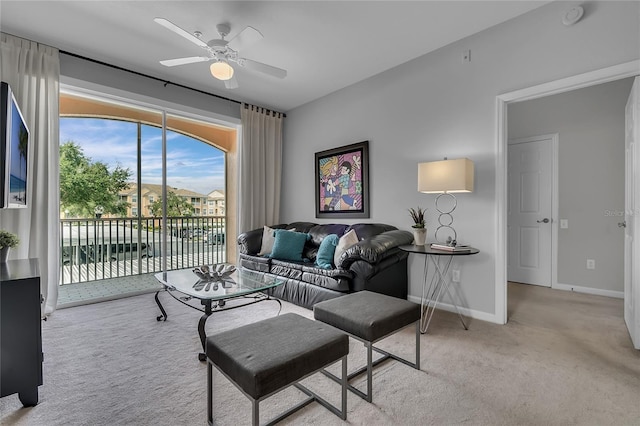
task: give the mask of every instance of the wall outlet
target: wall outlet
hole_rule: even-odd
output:
[[[458,283],[460,282],[460,270],[452,270],[452,274],[451,272],[452,277],[452,281]]]
[[[462,57],[462,61],[463,63],[467,63],[471,62],[471,51],[469,50],[465,50],[463,53]]]
[[[560,222],[560,228],[563,229],[567,229],[568,227],[568,219],[561,219]]]
[[[595,260],[593,259],[587,259],[587,269],[594,270],[595,268]]]

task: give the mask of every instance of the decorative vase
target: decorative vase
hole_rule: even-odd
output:
[[[414,237],[414,245],[420,246],[424,246],[426,242],[426,238],[427,230],[426,228],[415,228],[413,229]]]
[[[0,248],[0,263],[6,263],[8,259],[10,250],[10,247],[2,247],[4,248]]]

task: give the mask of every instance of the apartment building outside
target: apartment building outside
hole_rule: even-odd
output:
[[[208,194],[207,209],[207,216],[225,216],[226,211],[225,206],[225,194],[223,190],[216,189],[212,191]]]
[[[128,204],[127,211],[127,217],[137,217],[140,209],[140,216],[147,217],[152,216],[151,205],[156,201],[162,197],[162,185],[156,184],[142,184],[140,194],[140,202],[138,202],[138,191],[137,184],[131,183],[128,189],[119,192],[120,199]],[[179,197],[185,200],[194,207],[194,216],[224,216],[224,192],[215,190],[208,195],[198,193],[190,190],[172,187],[166,190],[173,192]]]

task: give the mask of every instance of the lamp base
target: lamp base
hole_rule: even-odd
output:
[[[457,241],[457,234],[452,225],[454,220],[452,214],[457,206],[457,199],[453,194],[444,192],[438,195],[435,202],[436,209],[439,213],[438,220],[439,225],[435,232],[435,239],[440,243],[452,244],[450,243]],[[446,195],[452,201],[452,205],[447,209],[442,205],[443,201],[442,197]]]

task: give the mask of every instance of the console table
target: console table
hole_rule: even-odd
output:
[[[41,332],[41,296],[39,267],[37,259],[25,259],[23,260],[12,260],[0,264],[0,397],[18,393],[19,398],[24,406],[35,406],[38,402],[38,386],[42,385],[42,362],[43,358]]]
[[[430,247],[430,243],[425,245],[406,245],[398,247],[402,250],[411,253],[420,254],[425,256],[424,263],[424,270],[423,287],[421,301],[421,323],[420,330],[422,334],[426,333],[434,313],[437,305],[442,299],[445,293],[449,293],[449,287],[452,281],[448,276],[448,272],[451,264],[454,257],[479,254],[479,250],[471,247],[462,251],[449,251],[434,249]],[[453,297],[451,297],[452,302],[464,327],[466,331],[468,328]],[[435,268],[431,276],[431,280],[428,280],[430,263]]]

